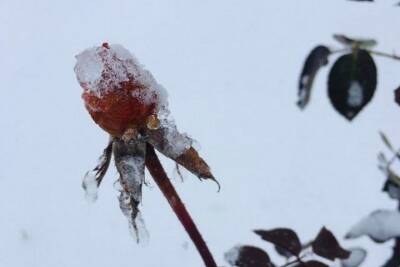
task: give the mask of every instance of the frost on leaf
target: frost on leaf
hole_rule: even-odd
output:
[[[112,138],[98,160],[97,166],[92,170],[86,173],[83,179],[82,186],[85,191],[86,198],[91,201],[95,201],[97,198],[97,194],[98,188],[102,180],[105,175],[110,163],[112,154]]]
[[[367,253],[365,249],[361,248],[352,248],[347,250],[349,250],[350,251],[350,255],[348,259],[342,260],[341,261],[342,266],[345,267],[357,267],[361,265],[364,261],[366,259]]]
[[[120,195],[119,197],[120,207],[125,216],[127,217],[131,231],[134,235],[138,243],[142,239],[140,238],[147,236],[147,232],[140,214],[139,207],[142,197],[142,186],[144,182],[145,168],[145,151],[146,147],[145,142],[142,141],[126,143],[120,139],[116,139],[114,143],[114,151],[116,167],[120,175],[119,179],[120,187]]]
[[[304,64],[303,69],[301,73],[299,81],[298,94],[298,100],[297,104],[301,109],[305,108],[308,103],[310,99],[311,91],[313,82],[316,75],[319,69],[323,66],[328,65],[328,57],[330,54],[330,50],[324,46],[320,45],[315,47],[308,56]]]
[[[393,238],[400,237],[400,211],[382,210],[376,210],[368,216],[364,218],[350,229],[350,231],[346,234],[346,238],[351,239],[357,238],[365,235],[370,237],[373,240],[378,243],[385,242]]]

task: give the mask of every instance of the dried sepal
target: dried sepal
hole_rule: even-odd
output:
[[[87,172],[84,177],[82,182],[82,186],[85,191],[87,200],[88,199],[94,202],[97,198],[97,190],[109,167],[112,155],[113,138],[110,137],[109,143],[108,143],[106,148],[104,149],[103,154],[99,157],[97,166],[92,170]]]
[[[146,135],[147,142],[150,144],[160,152],[182,166],[195,175],[200,178],[209,179],[216,181],[207,163],[201,158],[196,150],[192,146],[193,141],[185,134],[179,132],[172,121],[162,122],[160,127],[156,129],[147,129],[145,136]]]
[[[128,143],[121,139],[116,139],[114,143],[114,148],[113,148],[116,166],[119,173],[119,182],[121,186],[119,200],[121,210],[128,219],[130,229],[136,239],[137,242],[141,241],[141,237],[146,236],[146,232],[138,207],[142,198],[142,188],[144,181],[145,169],[145,165],[146,143],[141,139],[136,139],[132,140]]]

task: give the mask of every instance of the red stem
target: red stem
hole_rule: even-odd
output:
[[[146,166],[150,173],[172,208],[181,223],[190,237],[193,243],[194,243],[204,262],[206,267],[217,267],[212,255],[200,233],[195,224],[189,213],[186,209],[184,205],[169,179],[166,174],[158,158],[153,147],[149,144],[147,144],[146,153]]]

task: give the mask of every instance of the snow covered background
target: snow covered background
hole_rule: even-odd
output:
[[[94,124],[85,110],[80,96],[82,90],[76,80],[73,68],[76,54],[86,48],[103,42],[120,43],[134,53],[168,91],[171,110],[180,130],[187,132],[201,144],[201,153],[211,166],[223,189],[218,194],[216,184],[187,175],[183,184],[176,177],[174,183],[201,230],[219,264],[227,266],[222,254],[238,243],[259,245],[272,249],[250,231],[256,228],[291,227],[297,230],[304,241],[312,239],[323,224],[342,237],[353,224],[377,208],[394,208],[397,204],[380,191],[384,178],[377,168],[376,154],[383,146],[377,130],[385,131],[395,144],[400,145],[399,107],[393,103],[393,91],[400,83],[399,62],[378,58],[378,89],[371,104],[350,124],[334,111],[329,102],[326,91],[327,67],[317,77],[310,105],[303,113],[296,107],[297,79],[306,54],[318,43],[335,44],[330,35],[336,33],[375,38],[379,41],[378,49],[390,52],[398,48],[400,39],[395,26],[400,24],[399,8],[393,7],[391,1],[381,1],[375,4],[350,2],[342,0],[266,1],[151,1],[22,1],[0,0],[0,130],[0,266],[20,267],[107,266],[182,266],[201,267],[202,261],[158,189],[148,176],[151,186],[144,190],[142,210],[151,238],[146,247],[137,246],[129,233],[126,219],[119,210],[116,191],[112,185],[117,176],[115,168],[111,168],[101,188],[98,201],[93,205],[85,200],[81,180],[85,172],[93,166],[107,142],[107,135]],[[391,242],[376,246],[368,238],[345,242],[345,246],[362,245],[371,251],[364,266],[378,266],[390,255]],[[174,165],[163,157],[163,161],[172,178]]]

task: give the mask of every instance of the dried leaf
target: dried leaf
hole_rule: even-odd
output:
[[[273,267],[273,266],[267,253],[263,250],[259,248],[252,246],[237,246],[228,251],[225,255],[225,259],[231,266],[244,267]]]
[[[377,44],[376,40],[372,39],[358,39],[350,38],[342,34],[334,34],[333,37],[335,40],[346,46],[351,47],[357,46],[358,47],[365,48],[369,48],[374,46]],[[360,0],[363,1],[371,1],[369,0]],[[361,1],[359,0],[351,0],[354,1]]]
[[[299,255],[302,249],[302,247],[299,239],[297,235],[293,230],[285,228],[279,228],[267,231],[263,230],[255,230],[254,232],[258,235],[264,240],[270,242],[279,247],[286,250],[294,255]]]
[[[308,103],[310,99],[311,91],[313,82],[316,75],[319,69],[323,66],[328,65],[328,57],[331,53],[329,49],[325,46],[319,45],[312,50],[306,59],[300,77],[299,81],[298,94],[299,99],[297,104],[301,109],[305,108]]]
[[[387,137],[383,132],[379,132],[380,136],[382,140],[389,150],[393,151],[392,152],[396,153],[394,148],[391,143]]]
[[[312,243],[312,248],[315,254],[333,261],[337,258],[341,259],[345,259],[349,257],[350,255],[351,254],[340,246],[337,240],[331,232],[324,227],[323,227],[319,233],[316,238]]]
[[[374,61],[368,52],[364,50],[356,50],[354,53],[343,55],[335,62],[329,74],[328,87],[328,95],[332,104],[337,111],[346,118],[351,121],[370,101],[374,95],[377,83],[377,70]]]

